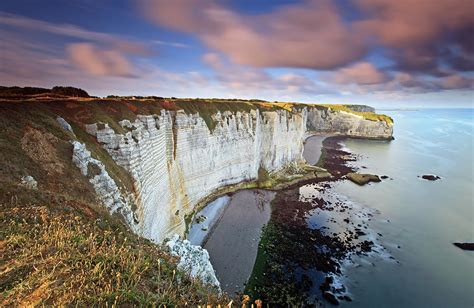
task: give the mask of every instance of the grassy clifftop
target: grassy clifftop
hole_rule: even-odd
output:
[[[328,104],[324,105],[320,105],[322,106],[331,109],[335,111],[341,111],[354,114],[362,117],[368,120],[375,121],[383,121],[387,123],[388,124],[393,125],[393,119],[387,115],[374,113],[375,112],[361,112],[355,111],[349,107],[351,106],[349,105],[337,104],[333,104],[329,105]]]
[[[28,104],[23,107],[29,109],[31,103],[40,103],[47,104],[47,108],[66,115],[73,115],[76,119],[83,123],[87,122],[94,123],[101,121],[108,123],[113,127],[122,130],[114,122],[124,119],[134,120],[137,114],[159,114],[160,110],[182,110],[189,114],[199,113],[208,126],[212,130],[215,124],[210,116],[218,111],[248,111],[258,109],[262,111],[281,110],[296,112],[304,107],[329,109],[351,113],[375,121],[384,121],[389,124],[394,124],[390,117],[372,112],[358,112],[356,107],[367,107],[360,110],[372,110],[367,106],[361,106],[338,104],[305,104],[293,102],[272,102],[256,99],[247,100],[239,99],[227,99],[211,98],[207,99],[195,98],[166,98],[154,96],[117,96],[111,95],[106,98],[100,98],[91,96],[84,90],[72,87],[55,87],[51,89],[28,87],[0,87],[0,104],[10,102]]]

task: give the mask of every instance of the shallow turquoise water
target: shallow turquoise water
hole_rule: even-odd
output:
[[[396,139],[390,143],[359,140],[346,140],[345,145],[351,152],[362,155],[355,165],[368,167],[360,171],[382,175],[387,175],[394,179],[376,184],[360,187],[348,181],[339,182],[334,187],[335,191],[364,206],[380,211],[379,217],[371,223],[371,228],[382,234],[381,242],[399,263],[385,261],[379,258],[355,267],[348,268],[345,273],[347,279],[345,283],[353,297],[353,303],[343,302],[342,306],[353,307],[474,307],[474,252],[462,250],[452,245],[453,241],[474,242],[473,156],[474,130],[474,109],[453,110],[388,111],[384,112],[395,118],[394,135]],[[441,180],[434,182],[423,180],[417,177],[424,174],[435,174],[441,176]]]

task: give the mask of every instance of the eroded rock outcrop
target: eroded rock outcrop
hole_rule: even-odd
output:
[[[322,133],[334,135],[340,135],[363,138],[374,139],[392,139],[393,129],[392,125],[384,121],[375,121],[367,119],[362,116],[343,111],[337,111],[326,108],[315,108],[309,108],[308,114],[307,129],[310,132]]]
[[[21,179],[21,180],[20,184],[25,187],[29,189],[37,189],[37,182],[33,177],[28,175],[29,176],[23,176]]]
[[[207,251],[199,246],[193,245],[187,240],[182,240],[176,233],[166,244],[172,255],[180,257],[180,261],[178,264],[179,268],[189,273],[191,277],[198,278],[205,283],[212,285],[220,289],[220,284],[216,276]]]
[[[120,212],[126,220],[133,231],[137,232],[138,230],[133,211],[131,209],[131,204],[133,201],[129,193],[120,191],[114,180],[111,178],[102,162],[92,157],[90,152],[85,145],[77,141],[72,141],[73,149],[73,154],[72,161],[81,171],[83,175],[89,178],[89,182],[93,185],[98,198],[109,210],[111,213]]]

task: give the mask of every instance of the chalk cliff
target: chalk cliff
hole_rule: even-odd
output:
[[[283,109],[269,111],[251,110],[247,112],[218,111],[210,116],[216,124],[212,131],[199,113],[189,114],[182,111],[161,110],[160,114],[138,115],[135,121],[123,120],[118,122],[124,131],[118,132],[105,123],[86,124],[87,132],[96,137],[98,142],[106,149],[115,162],[127,170],[133,178],[135,193],[133,220],[128,220],[134,231],[158,243],[176,233],[184,235],[186,227],[186,217],[192,214],[200,200],[224,186],[257,179],[261,167],[269,172],[278,170],[293,162],[302,162],[303,142],[309,134],[322,133],[381,139],[392,139],[392,126],[390,122],[369,120],[356,114],[319,107],[300,106],[290,111]]]

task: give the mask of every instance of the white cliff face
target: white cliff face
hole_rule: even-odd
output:
[[[295,114],[286,111],[268,112],[261,114],[257,111],[246,113],[218,113],[214,115],[217,125],[212,133],[198,114],[187,115],[183,112],[172,113],[166,110],[159,115],[138,116],[136,122],[123,121],[119,124],[130,131],[125,134],[117,134],[106,125],[100,130],[96,124],[87,126],[88,132],[94,135],[117,163],[129,171],[135,181],[140,202],[137,206],[136,216],[139,222],[139,234],[158,242],[175,233],[183,235],[185,228],[185,215],[192,213],[196,204],[217,189],[227,185],[256,179],[260,166],[269,171],[277,170],[290,162],[302,161],[303,140],[306,129],[306,112]]]
[[[308,132],[323,133],[327,134],[342,135],[354,137],[381,139],[391,139],[393,131],[392,125],[382,121],[374,121],[368,120],[360,116],[342,111],[336,111],[329,109],[310,108],[308,112],[308,119],[307,126]]]
[[[90,151],[87,150],[85,145],[77,141],[70,141],[73,145],[73,154],[72,161],[81,171],[83,175],[89,178],[89,182],[92,184],[99,199],[109,210],[112,213],[119,211],[127,221],[130,227],[133,231],[137,232],[134,214],[131,209],[131,199],[126,197],[128,194],[120,191],[115,182],[108,174],[102,162],[92,157]]]

